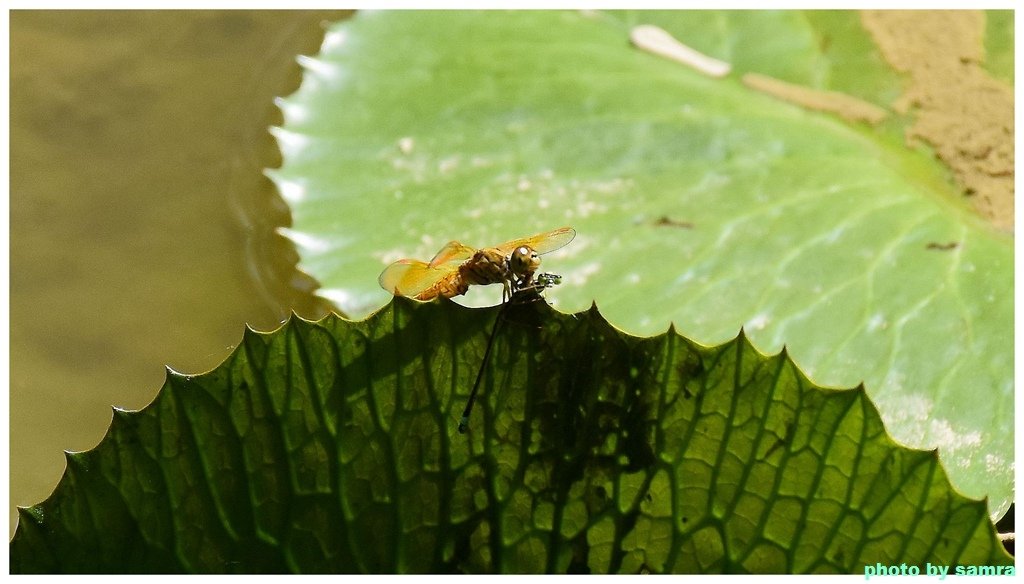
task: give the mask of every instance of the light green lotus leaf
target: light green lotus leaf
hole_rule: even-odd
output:
[[[428,259],[451,238],[479,248],[569,224],[580,233],[571,244],[544,257],[544,269],[564,275],[564,282],[548,294],[558,308],[576,312],[595,301],[613,325],[637,335],[663,332],[670,323],[696,341],[713,345],[734,337],[740,326],[762,352],[783,348],[815,382],[849,387],[863,381],[895,439],[917,448],[938,448],[955,486],[970,497],[988,497],[992,515],[1001,516],[1013,497],[1013,240],[971,215],[928,152],[904,147],[895,121],[878,130],[790,105],[747,88],[737,75],[754,70],[819,88],[846,91],[881,106],[899,92],[898,79],[877,57],[855,16],[832,13],[731,13],[447,12],[366,12],[331,28],[320,56],[303,59],[305,77],[300,91],[280,101],[286,122],[276,133],[284,155],[284,166],[271,174],[294,213],[290,234],[301,254],[301,267],[322,282],[322,293],[350,315],[364,315],[388,301],[375,280],[387,263],[403,257]],[[712,55],[736,63],[735,73],[719,80],[630,46],[630,24],[655,23]],[[494,287],[472,292],[466,301],[477,305],[501,300]]]

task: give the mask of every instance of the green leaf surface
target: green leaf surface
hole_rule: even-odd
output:
[[[743,336],[717,347],[702,347],[671,331],[652,338],[635,338],[611,327],[596,311],[564,315],[537,301],[505,308],[467,435],[455,428],[500,309],[467,309],[446,301],[424,304],[399,299],[365,321],[349,322],[333,316],[316,323],[294,318],[276,333],[247,333],[231,357],[211,373],[189,377],[170,372],[156,400],[141,412],[116,411],[109,433],[95,450],[68,455],[67,472],[48,502],[23,510],[10,552],[12,572],[403,572],[593,572],[802,572],[863,574],[865,566],[909,564],[1010,566],[981,501],[969,501],[952,489],[934,451],[913,451],[893,443],[863,389],[833,390],[813,386],[786,355],[762,357]]]
[[[270,173],[291,207],[302,267],[323,283],[322,293],[350,315],[365,315],[388,300],[375,281],[385,264],[402,257],[428,259],[451,238],[480,248],[569,224],[580,233],[572,244],[545,257],[545,268],[566,278],[549,296],[561,309],[582,310],[596,300],[614,325],[636,334],[653,334],[672,322],[690,337],[709,345],[731,339],[742,325],[756,347],[770,353],[784,347],[816,383],[833,386],[865,385],[897,440],[919,448],[938,448],[955,485],[971,497],[987,496],[994,516],[1003,515],[1013,496],[1013,237],[995,232],[956,201],[958,194],[927,153],[905,148],[897,119],[878,131],[781,102],[745,87],[735,75],[715,80],[629,45],[630,24],[658,23],[690,45],[735,63],[738,72],[757,71],[822,89],[846,91],[882,106],[899,92],[898,77],[880,59],[854,12],[781,12],[585,13],[539,12],[367,12],[331,28],[319,57],[303,59],[306,72],[301,90],[280,102],[287,123],[276,132],[284,155],[284,167]],[[464,302],[472,305],[495,304],[501,292],[473,289]]]
[[[1014,53],[1015,47],[1014,12],[1010,10],[988,10],[986,14],[985,49],[986,54],[985,65],[987,70],[994,76],[1011,84],[1014,82]]]

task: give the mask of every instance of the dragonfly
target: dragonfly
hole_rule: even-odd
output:
[[[477,377],[458,425],[458,433],[465,433],[498,328],[507,307],[515,303],[538,300],[543,290],[561,283],[561,275],[538,272],[541,255],[557,250],[571,242],[577,233],[570,226],[547,232],[509,241],[491,248],[476,249],[455,241],[448,242],[429,262],[410,259],[399,260],[388,266],[380,275],[379,282],[384,289],[397,296],[404,296],[427,302],[438,297],[451,298],[465,293],[471,285],[487,285],[499,283],[503,285],[503,305],[493,325]]]
[[[563,227],[548,232],[509,241],[490,248],[477,249],[454,240],[445,245],[429,262],[412,259],[401,259],[388,266],[380,275],[378,281],[382,288],[395,295],[426,301],[439,297],[452,298],[466,293],[471,285],[503,284],[503,302],[509,300],[515,292],[538,287],[542,289],[550,286],[554,275],[546,274],[540,279],[535,278],[541,262],[540,256],[561,248],[573,240],[577,232],[570,227]]]

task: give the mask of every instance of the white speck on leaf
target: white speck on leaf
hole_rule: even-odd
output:
[[[756,330],[764,330],[770,321],[770,319],[768,315],[762,313],[753,317],[746,323],[745,327],[749,329]]]
[[[438,167],[440,173],[445,174],[450,172],[458,167],[460,162],[460,157],[457,155],[446,158],[440,161]]]
[[[888,328],[889,324],[883,315],[876,313],[870,317],[867,323],[867,330],[870,331],[884,330]]]
[[[633,44],[641,49],[686,65],[706,75],[718,78],[723,77],[731,71],[731,64],[703,54],[683,44],[666,31],[654,25],[638,25],[631,30],[630,37]]]

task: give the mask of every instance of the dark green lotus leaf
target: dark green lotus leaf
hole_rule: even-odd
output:
[[[633,337],[610,326],[596,311],[561,315],[542,301],[485,309],[397,300],[366,320],[354,323],[332,316],[315,323],[294,318],[276,333],[247,333],[229,360],[207,374],[186,377],[172,372],[155,401],[139,413],[116,410],[110,432],[94,450],[69,455],[67,472],[49,501],[23,510],[10,552],[12,572],[118,572],[625,573],[812,572],[864,574],[865,565],[1010,565],[981,501],[966,500],[951,487],[935,453],[910,450],[893,443],[863,389],[827,390],[811,384],[785,354],[763,357],[743,335],[718,347],[699,346],[672,331],[650,338]],[[455,429],[496,321],[499,325],[466,435]]]

